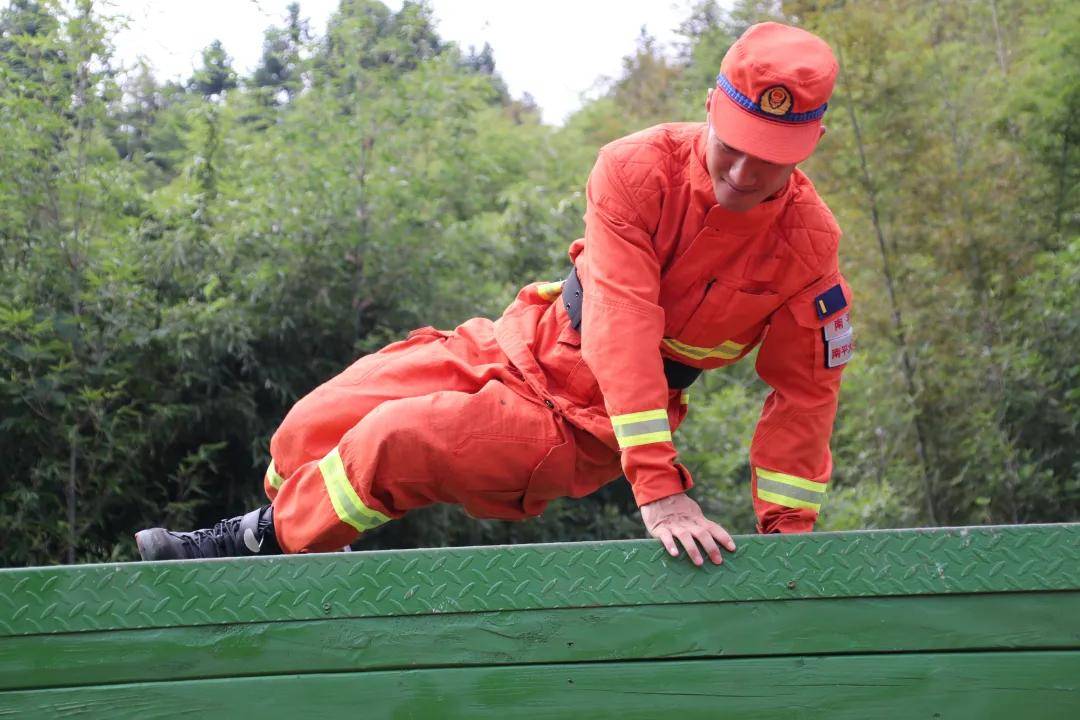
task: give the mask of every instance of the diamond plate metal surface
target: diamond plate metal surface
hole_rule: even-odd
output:
[[[853,597],[1080,589],[1080,524],[748,536],[735,538],[739,549],[720,567],[694,568],[685,558],[671,559],[654,540],[375,552],[201,561],[185,561],[0,570],[0,636],[273,621],[553,608],[837,597]]]

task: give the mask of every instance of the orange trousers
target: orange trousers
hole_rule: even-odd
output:
[[[566,495],[583,496],[621,475],[618,452],[567,422],[557,409],[531,391],[495,341],[492,321],[474,318],[450,333],[422,327],[406,339],[362,358],[297,402],[271,439],[272,464],[266,475],[265,489],[273,504],[277,540],[285,552],[334,551],[355,540],[361,532],[416,508],[438,502],[460,504],[474,517],[515,520],[540,515],[549,500]]]

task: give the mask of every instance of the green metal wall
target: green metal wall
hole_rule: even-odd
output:
[[[647,541],[401,551],[229,560],[0,570],[0,717],[148,718],[244,716],[244,720],[328,716],[378,718],[650,718],[677,712],[683,718],[917,718],[1080,717],[1080,524],[738,537],[739,550],[720,567],[696,568]]]

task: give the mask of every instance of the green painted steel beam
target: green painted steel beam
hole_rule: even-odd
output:
[[[20,636],[0,640],[0,690],[230,677],[240,675],[273,675],[441,667],[796,655],[1080,648],[1080,593],[1058,592],[704,603],[342,619]]]
[[[328,555],[0,570],[0,637],[61,633],[265,622],[548,609],[826,598],[1080,590],[1080,524],[903,530],[738,537],[738,553],[727,555],[723,567],[695,568],[684,559],[670,559],[655,540],[334,554]]]
[[[650,718],[677,713],[682,717],[960,717],[1011,718],[1037,709],[1047,717],[1080,717],[1080,524],[738,537],[739,550],[720,567],[696,568],[649,541],[423,550],[207,561],[0,570],[0,717],[162,718],[257,711],[259,719],[361,714],[365,717],[467,718]]]
[[[37,718],[75,717],[113,720],[247,715],[262,720],[341,717],[470,720],[488,718],[652,720],[669,716],[687,720],[701,718],[863,720],[875,718],[1003,719],[1080,717],[1080,652],[1035,651],[1019,652],[819,656],[508,666],[271,676],[118,685],[0,693],[0,717]]]

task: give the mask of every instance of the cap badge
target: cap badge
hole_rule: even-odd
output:
[[[786,87],[779,85],[770,86],[759,97],[757,101],[739,91],[721,72],[717,77],[717,87],[734,103],[745,110],[759,116],[780,122],[791,123],[802,123],[818,121],[823,117],[828,106],[826,103],[812,110],[803,112],[792,112],[793,97]]]
[[[767,88],[761,95],[759,102],[759,108],[766,113],[777,116],[782,116],[788,113],[792,105],[792,97],[789,91],[783,86],[778,85]]]

